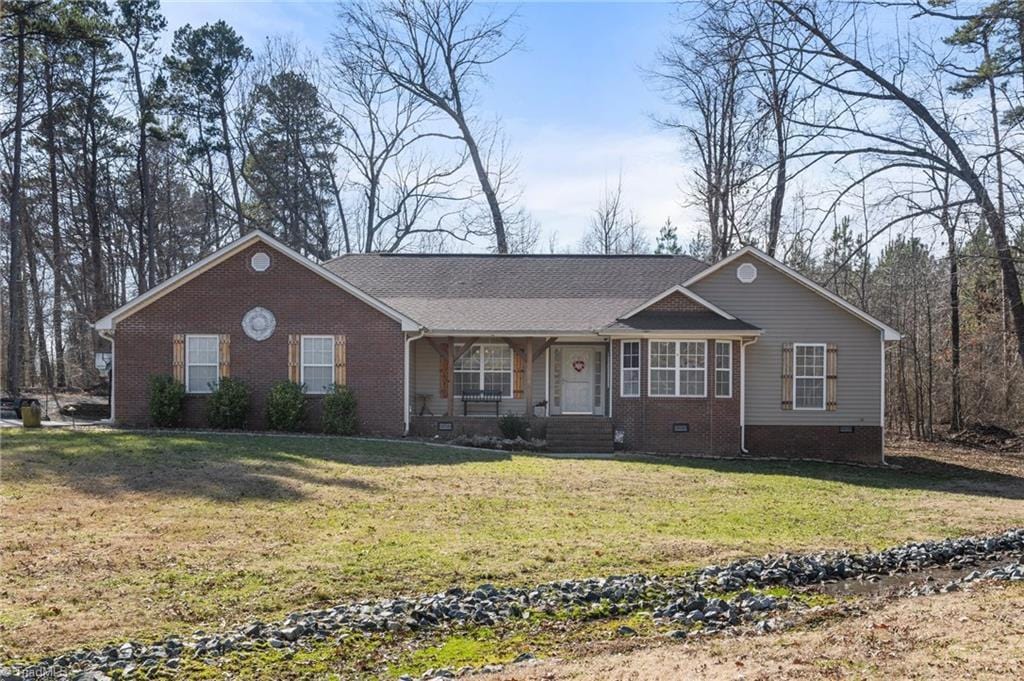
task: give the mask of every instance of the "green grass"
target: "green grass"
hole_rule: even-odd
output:
[[[122,637],[137,638],[221,627],[250,618],[272,619],[286,612],[348,598],[441,590],[455,584],[529,584],[556,579],[640,571],[670,574],[743,555],[828,548],[876,548],[902,541],[1024,525],[1024,489],[1018,476],[940,467],[925,474],[818,464],[677,459],[589,460],[471,451],[418,444],[346,439],[60,430],[40,432],[4,431],[0,453],[5,584],[0,594],[0,647],[10,655],[36,654]]]

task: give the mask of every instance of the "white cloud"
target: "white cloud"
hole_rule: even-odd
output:
[[[628,133],[572,127],[550,126],[530,129],[524,126],[511,125],[507,127],[513,148],[520,156],[519,175],[523,189],[522,202],[525,208],[541,222],[545,235],[555,233],[561,246],[573,246],[578,243],[606,187],[614,187],[621,169],[624,205],[638,214],[652,241],[667,216],[680,228],[681,241],[685,242],[694,231],[696,218],[694,210],[680,205],[683,198],[681,188],[686,176],[686,167],[680,155],[677,141],[671,133],[654,131]]]

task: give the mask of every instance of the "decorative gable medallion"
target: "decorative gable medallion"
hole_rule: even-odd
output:
[[[757,267],[751,263],[743,263],[737,268],[736,273],[737,279],[744,284],[749,284],[754,282],[758,275]]]
[[[276,319],[272,312],[262,307],[254,307],[245,314],[242,321],[242,328],[246,335],[252,339],[258,341],[262,341],[267,339],[273,334],[276,327]]]

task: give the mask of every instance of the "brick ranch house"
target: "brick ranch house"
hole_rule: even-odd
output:
[[[112,418],[123,425],[144,426],[148,421],[148,380],[154,374],[172,374],[186,386],[185,425],[205,427],[204,400],[221,376],[242,379],[252,389],[251,429],[264,428],[264,398],[273,384],[286,379],[305,384],[312,428],[318,423],[319,396],[333,383],[349,385],[356,395],[362,432],[390,436],[451,437],[458,434],[498,434],[498,414],[514,413],[529,417],[533,432],[561,451],[609,451],[614,444],[637,451],[723,456],[777,456],[882,463],[886,343],[900,339],[898,332],[760,251],[747,247],[711,266],[687,256],[457,255],[352,254],[318,265],[259,231],[247,234],[96,322],[96,329],[113,344]]]

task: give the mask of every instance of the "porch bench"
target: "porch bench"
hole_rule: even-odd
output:
[[[461,399],[463,404],[464,416],[468,416],[468,405],[471,403],[495,403],[495,415],[498,416],[500,411],[500,405],[502,397],[501,390],[495,389],[464,389],[461,395]]]

